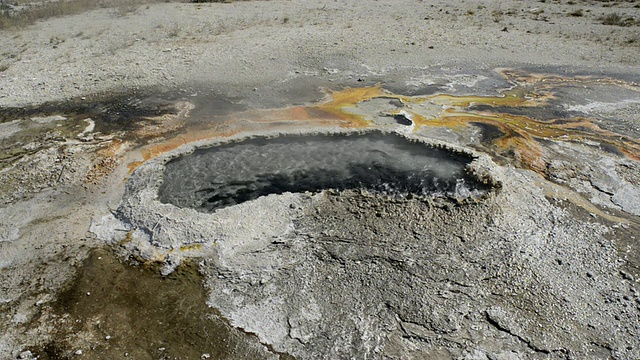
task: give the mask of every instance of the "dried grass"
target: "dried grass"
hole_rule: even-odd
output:
[[[600,18],[600,19],[604,25],[620,26],[623,27],[627,26],[640,25],[640,20],[636,20],[635,18],[631,17],[625,17],[619,14],[615,13],[611,13]]]
[[[99,1],[91,0],[62,0],[60,1],[43,3],[39,5],[26,5],[27,9],[16,10],[14,7],[4,3],[0,4],[0,29],[18,28],[28,26],[38,21],[56,17],[79,14],[91,10],[102,8],[112,8],[116,9],[118,14],[125,15],[137,9],[140,5],[152,3],[165,2],[169,0],[103,0]]]

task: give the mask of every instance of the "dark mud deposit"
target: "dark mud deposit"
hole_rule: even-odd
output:
[[[22,118],[43,117],[61,115],[67,118],[76,118],[80,119],[91,118],[96,121],[96,131],[107,133],[124,130],[131,131],[139,127],[138,123],[141,118],[159,116],[174,113],[173,105],[174,99],[153,97],[144,93],[137,93],[133,92],[126,94],[96,94],[92,99],[78,98],[62,102],[51,102],[31,107],[9,108],[0,108],[0,123]]]
[[[289,192],[314,192],[326,189],[365,189],[373,192],[404,197],[410,195],[426,195],[463,198],[476,197],[486,192],[488,187],[478,182],[466,173],[465,166],[473,160],[472,156],[436,148],[396,135],[384,135],[378,132],[365,135],[302,136],[288,136],[273,138],[260,138],[199,150],[169,162],[166,166],[164,181],[159,190],[159,200],[181,207],[192,207],[205,212],[255,199],[261,196]]]
[[[115,257],[112,250],[95,250],[79,270],[78,277],[53,305],[53,320],[56,324],[53,340],[42,347],[30,350],[41,359],[66,359],[79,357],[94,359],[113,359],[126,357],[133,359],[263,359],[271,356],[255,337],[232,327],[213,310],[205,306],[206,295],[202,285],[202,278],[197,271],[197,265],[184,264],[168,277],[161,277],[155,269],[124,264]]]

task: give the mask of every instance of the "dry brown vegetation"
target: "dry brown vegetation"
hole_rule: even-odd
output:
[[[87,11],[100,8],[113,8],[117,10],[118,14],[123,15],[134,11],[141,5],[152,3],[165,2],[169,2],[169,0],[103,0],[99,1],[89,0],[66,0],[68,1],[47,2],[36,5],[17,1],[11,3],[7,2],[0,2],[0,29],[5,29],[21,27],[30,25],[40,20],[45,20],[49,18],[77,14]]]
[[[92,0],[63,0],[50,2],[46,1],[41,2],[26,0],[18,0],[8,1],[0,0],[0,29],[18,28],[30,25],[38,21],[50,18],[83,13],[83,12],[100,8],[111,8],[115,9],[119,15],[125,15],[134,11],[140,6],[145,4],[165,2],[213,3],[230,3],[235,1],[233,0],[102,0],[98,1]],[[237,1],[248,1],[246,0],[236,0]]]
[[[640,24],[640,20],[636,19],[632,17],[626,17],[616,13],[612,13],[602,17],[600,19],[604,25],[625,26],[629,26],[636,25]]]

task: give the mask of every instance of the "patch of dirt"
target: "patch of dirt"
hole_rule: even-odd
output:
[[[127,357],[134,359],[275,359],[279,356],[272,353],[253,336],[232,327],[214,310],[205,305],[207,296],[201,284],[202,280],[195,264],[184,264],[167,277],[161,277],[156,269],[129,265],[120,261],[107,249],[93,251],[79,270],[78,276],[41,317],[38,322],[52,331],[50,341],[28,349],[40,359],[69,359],[78,357],[96,359],[113,359]]]

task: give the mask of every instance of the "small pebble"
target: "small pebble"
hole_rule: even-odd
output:
[[[32,359],[33,357],[33,355],[31,351],[28,350],[21,353],[20,354],[18,358],[19,359]]]

